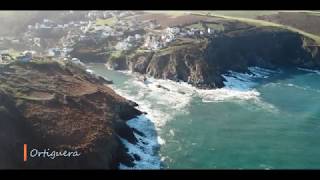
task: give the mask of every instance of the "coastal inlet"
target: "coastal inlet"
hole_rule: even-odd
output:
[[[318,104],[320,97],[320,76],[316,73],[297,69],[277,71],[258,68],[250,68],[252,74],[231,73],[225,74],[227,87],[214,90],[199,90],[185,83],[179,83],[168,80],[159,80],[148,77],[148,84],[141,81],[136,75],[129,72],[123,72],[111,71],[99,64],[90,64],[89,68],[99,75],[113,80],[112,87],[123,96],[138,103],[140,110],[147,112],[147,116],[153,123],[157,132],[158,138],[153,137],[149,140],[160,144],[160,159],[163,168],[176,168],[181,169],[190,168],[213,169],[281,169],[320,168],[320,160],[316,157],[320,156],[320,146],[317,142],[319,138],[320,124],[320,110]],[[148,129],[154,126],[135,126],[133,122],[130,126]],[[133,151],[140,147],[125,145]],[[150,162],[158,159],[145,156]],[[158,85],[165,87],[160,89]]]

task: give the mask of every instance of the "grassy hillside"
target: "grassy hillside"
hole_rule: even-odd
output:
[[[209,12],[211,14],[225,16],[229,16],[243,18],[255,18],[262,15],[269,15],[278,13],[278,11],[206,11]]]
[[[113,26],[116,22],[117,21],[115,17],[111,17],[113,18],[103,19],[97,19],[96,22],[97,25],[109,26]]]
[[[320,45],[320,36],[318,36],[314,34],[308,33],[302,30],[289,26],[279,24],[262,20],[260,20],[252,18],[240,17],[223,15],[219,15],[215,12],[217,11],[207,11],[205,12],[197,12],[192,14],[195,14],[209,16],[224,18],[226,19],[239,21],[247,23],[251,25],[258,26],[268,26],[282,28],[299,33],[316,41],[318,45],[319,43]],[[246,12],[242,12],[243,14]]]
[[[157,13],[164,14],[169,16],[173,18],[181,16],[188,14],[189,14],[189,11],[143,11],[147,13],[153,13],[151,14]]]

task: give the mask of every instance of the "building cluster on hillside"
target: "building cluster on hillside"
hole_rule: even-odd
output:
[[[65,24],[59,24],[53,21],[54,20],[45,19],[41,22],[38,22],[33,25],[29,25],[28,27],[28,31],[24,33],[24,39],[30,44],[36,47],[41,47],[41,39],[52,38],[50,39],[58,38],[62,36],[62,45],[65,46],[71,46],[73,45],[75,40],[80,38],[80,36],[86,33],[90,27],[91,26],[91,22],[87,20],[72,21],[64,23]]]
[[[187,27],[189,26],[181,27],[177,26],[175,27],[168,27],[164,29],[160,32],[155,33],[153,32],[149,32],[145,37],[145,39],[143,47],[149,50],[158,50],[158,49],[166,47],[170,43],[174,41],[178,38],[183,38],[181,37],[188,38],[193,38],[197,37],[199,38],[207,36],[213,36],[217,35],[218,31],[214,30],[215,29],[209,27],[205,28],[201,26],[199,28],[195,27]]]
[[[134,47],[136,47],[138,43],[142,42],[142,36],[140,34],[136,34],[133,36],[130,35],[128,36],[123,40],[118,42],[115,47],[116,50],[129,50]]]
[[[90,20],[103,19],[107,19],[113,17],[122,18],[135,15],[136,13],[137,15],[137,12],[131,11],[91,11],[85,16]]]
[[[80,20],[74,21],[70,20],[60,24],[50,19],[44,19],[40,22],[28,26],[27,31],[18,37],[0,37],[0,48],[13,45],[23,45],[28,48],[38,52],[42,55],[56,59],[72,60],[69,54],[76,43],[83,40],[93,40],[97,43],[102,41],[102,44],[113,44],[109,47],[112,50],[126,51],[139,47],[146,50],[158,50],[166,47],[179,38],[199,38],[217,35],[219,30],[212,28],[216,25],[208,26],[202,23],[188,25],[163,28],[156,20],[138,20],[135,15],[141,12],[127,11],[90,11]],[[29,61],[32,57],[34,53],[29,52],[18,56],[17,60],[25,62]],[[7,53],[1,51],[1,59],[0,63],[7,63],[12,57]],[[50,44],[51,40],[58,42]],[[67,13],[73,13],[72,11]]]
[[[59,24],[52,20],[48,19],[44,19],[42,22],[38,22],[33,25],[28,25],[28,29],[31,30],[49,30],[47,29],[54,30],[63,30],[67,28],[79,28],[84,26],[84,27],[88,25],[89,23],[90,22],[86,20],[78,21],[71,21],[67,23],[61,24]]]
[[[48,57],[59,58],[64,58],[69,56],[69,54],[72,50],[72,48],[63,48],[55,47],[57,48],[52,48],[48,49],[47,54]]]

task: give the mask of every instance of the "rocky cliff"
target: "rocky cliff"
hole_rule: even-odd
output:
[[[133,71],[159,78],[184,81],[201,88],[218,88],[224,86],[222,74],[230,70],[241,72],[246,72],[250,66],[257,66],[267,68],[282,68],[299,67],[315,69],[320,69],[320,59],[319,48],[313,40],[296,33],[287,30],[271,27],[253,27],[235,31],[230,31],[217,36],[208,37],[203,39],[190,41],[188,43],[178,42],[171,44],[168,48],[153,52],[149,52],[141,53],[137,52],[132,55],[127,55],[126,63],[123,63],[123,58],[118,61],[113,60],[111,64],[119,69],[130,69]]]
[[[106,169],[113,168],[117,168],[120,162],[128,165],[132,165],[132,158],[126,154],[126,150],[118,138],[120,137],[124,138],[133,143],[136,142],[132,129],[127,126],[125,122],[134,117],[142,113],[135,108],[136,104],[133,102],[129,101],[118,95],[111,89],[105,85],[107,81],[85,72],[85,70],[73,64],[68,63],[64,64],[60,64],[56,62],[46,62],[41,61],[37,62],[23,63],[18,62],[1,67],[0,72],[0,139],[1,143],[0,154],[0,169],[23,168],[69,168],[73,169],[84,168]],[[28,144],[28,149],[35,148],[41,150],[50,148],[51,150],[60,151],[66,150],[73,151],[78,151],[81,155],[77,157],[66,158],[58,157],[53,160],[46,158],[28,158],[28,162],[23,162],[23,144]]]
[[[100,60],[100,62],[106,62],[108,67],[117,70],[130,70],[155,77],[156,78],[169,79],[177,81],[184,81],[200,88],[219,88],[224,86],[224,79],[221,75],[230,70],[241,72],[248,71],[248,67],[252,66],[256,66],[268,68],[282,68],[299,67],[315,69],[319,69],[320,65],[319,45],[313,40],[298,33],[277,27],[255,26],[243,25],[237,22],[228,22],[223,33],[216,35],[209,35],[201,38],[197,37],[193,38],[179,38],[167,47],[155,51],[135,50],[128,52],[124,52],[116,57],[104,56],[94,57],[102,54],[101,51],[93,46],[86,44],[84,49],[75,49],[74,54],[78,55],[77,57],[92,61]],[[82,52],[91,48],[98,51],[98,53],[92,51],[83,53]]]

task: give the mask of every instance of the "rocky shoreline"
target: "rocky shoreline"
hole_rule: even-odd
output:
[[[297,67],[313,69],[320,69],[320,64],[319,45],[313,40],[298,33],[275,27],[257,27],[247,26],[242,29],[231,29],[222,33],[217,36],[211,36],[200,39],[193,39],[188,41],[179,39],[166,48],[155,51],[137,51],[124,52],[117,57],[102,56],[99,50],[97,51],[92,50],[86,51],[84,50],[92,48],[96,50],[93,46],[81,46],[86,48],[75,48],[72,53],[75,57],[85,60],[91,60],[86,57],[99,56],[100,62],[106,63],[107,67],[116,70],[128,70],[161,79],[167,79],[187,82],[199,88],[207,89],[208,88],[220,88],[224,86],[224,79],[222,75],[230,70],[238,72],[248,72],[248,67],[253,66],[272,69],[287,67]]]
[[[135,131],[126,124],[127,121],[142,114],[143,113],[135,108],[137,104],[118,95],[110,88],[104,84],[111,83],[86,72],[86,71],[80,67],[71,63],[62,64],[57,62],[49,61],[41,61],[25,63],[17,62],[1,67],[0,76],[0,117],[1,131],[0,138],[2,143],[0,151],[1,160],[0,167],[3,169],[49,169],[53,168],[80,169],[118,169],[120,163],[124,164],[129,167],[133,166],[134,157],[130,156],[119,138],[125,139],[131,143],[138,142],[133,133]],[[81,153],[80,157],[68,158],[59,157],[54,159],[34,158],[29,158],[27,162],[23,162],[23,144],[28,144],[29,148],[45,149],[49,148],[52,150],[61,151],[65,150],[74,151]]]
[[[135,134],[143,137],[143,133],[129,126],[127,122],[132,119],[137,119],[143,113],[136,108],[137,104],[120,96],[116,92],[106,85],[112,83],[87,71],[78,64],[60,59],[54,61],[44,59],[39,60],[35,59],[29,62],[16,61],[0,67],[0,139],[3,143],[0,147],[0,168],[11,169],[49,169],[53,168],[82,169],[117,169],[121,165],[128,167],[133,167],[135,162],[142,158],[135,154],[129,154],[123,142],[127,142],[131,144],[140,144]],[[119,39],[111,37],[98,41],[87,38],[78,42],[73,47],[69,58],[78,58],[84,63],[103,63],[109,68],[115,70],[128,70],[158,79],[164,79],[186,82],[200,89],[213,89],[227,86],[227,80],[225,76],[228,72],[245,73],[250,74],[250,67],[266,68],[271,70],[294,67],[316,70],[320,69],[320,53],[319,45],[316,41],[296,32],[277,27],[261,26],[250,25],[242,22],[227,20],[219,18],[206,18],[196,23],[185,25],[201,28],[208,25],[221,29],[216,33],[208,33],[190,36],[177,36],[165,46],[157,49],[143,48],[142,39],[150,37],[144,30],[141,34],[139,43],[129,50],[115,50],[114,46],[119,43]],[[37,158],[30,159],[26,162],[22,161],[24,155],[21,151],[23,144],[27,144],[30,148],[77,151],[82,155],[75,158],[58,158],[54,160]],[[166,87],[159,85],[156,87],[168,91]],[[183,29],[183,25],[176,25]]]

